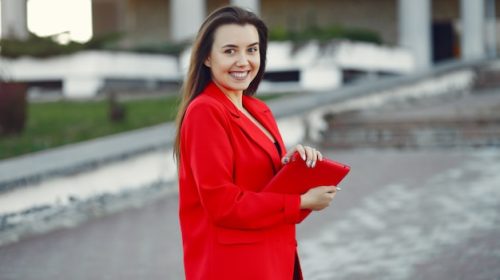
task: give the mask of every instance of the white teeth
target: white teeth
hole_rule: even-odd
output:
[[[230,75],[237,79],[242,79],[246,78],[249,72],[233,72],[229,73],[232,74]]]

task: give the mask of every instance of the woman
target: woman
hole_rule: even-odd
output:
[[[184,267],[187,280],[201,279],[278,280],[302,279],[296,248],[295,224],[299,223],[313,210],[320,210],[328,206],[337,191],[333,185],[315,188],[302,195],[279,194],[262,191],[270,180],[296,150],[312,169],[322,157],[319,151],[298,144],[282,158],[285,148],[273,115],[265,103],[253,97],[264,73],[267,47],[267,27],[254,13],[231,6],[216,10],[206,18],[199,31],[193,46],[188,74],[183,87],[183,98],[177,118],[177,133],[174,151],[179,166],[179,211],[184,253]]]

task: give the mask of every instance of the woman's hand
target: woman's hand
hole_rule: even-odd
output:
[[[282,158],[282,163],[286,165],[289,161],[291,156],[297,151],[301,157],[306,163],[307,166],[312,168],[316,165],[316,161],[319,160],[323,160],[323,156],[320,152],[313,148],[308,146],[304,146],[300,144],[298,144],[288,151],[286,155]]]
[[[334,186],[319,186],[311,189],[301,196],[301,200],[300,209],[307,209],[319,211],[329,206],[329,205],[335,196],[337,191],[341,189]],[[282,159],[282,163],[286,164],[290,161],[290,157],[296,152],[298,152],[301,158],[305,161],[307,166],[311,168],[315,167],[317,160],[322,161],[323,157],[321,153],[315,149],[311,147],[299,144],[294,147],[288,151],[288,152]]]
[[[337,186],[318,186],[320,187],[313,188],[307,191],[305,194],[301,195],[300,209],[307,209],[314,210],[318,211],[328,207],[335,196],[337,191]]]

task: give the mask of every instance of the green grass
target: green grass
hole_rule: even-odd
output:
[[[43,150],[63,145],[82,141],[130,130],[141,128],[174,120],[177,111],[178,97],[164,97],[160,98],[121,102],[126,111],[125,121],[118,123],[111,122],[108,118],[108,101],[90,101],[86,102],[66,101],[43,103],[29,103],[28,108],[27,122],[23,134],[16,136],[0,137],[0,159],[3,159],[29,153]],[[283,94],[277,94],[263,97],[262,99],[267,100],[281,96]]]
[[[68,144],[125,131],[153,125],[173,120],[175,116],[178,101],[176,97],[163,98],[122,102],[126,112],[126,118],[122,123],[111,122],[108,118],[108,101],[78,102],[65,101],[46,103],[32,103],[28,105],[28,113],[26,126],[22,135],[4,137],[0,138],[0,159],[6,158]]]

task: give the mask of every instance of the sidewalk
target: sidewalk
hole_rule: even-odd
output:
[[[343,190],[338,194],[330,208],[320,213],[314,213],[298,227],[299,251],[306,280],[385,279],[496,279],[500,274],[500,242],[498,238],[500,234],[500,172],[500,152],[496,150],[444,151],[415,151],[399,152],[391,150],[381,151],[354,150],[345,152],[325,151],[325,155],[352,165],[352,171],[343,184]],[[62,229],[45,235],[37,236],[0,248],[0,273],[2,280],[89,279],[159,279],[183,279],[181,246],[177,213],[177,195],[169,194],[163,198],[143,207],[96,219],[73,228]]]

